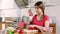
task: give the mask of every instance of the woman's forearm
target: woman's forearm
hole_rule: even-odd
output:
[[[39,29],[39,30],[42,29],[44,31],[48,31],[48,26],[47,28],[45,27],[36,25],[35,27]]]
[[[39,29],[43,29],[43,27],[41,26],[36,25],[35,27]]]

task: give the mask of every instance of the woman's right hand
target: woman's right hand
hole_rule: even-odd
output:
[[[35,27],[37,25],[28,25],[28,27]]]
[[[36,26],[32,25],[28,25],[27,29],[30,30],[34,30],[34,27]]]

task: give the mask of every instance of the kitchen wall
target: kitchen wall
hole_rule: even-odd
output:
[[[20,10],[17,5],[16,5],[15,0],[0,0],[1,2],[0,2],[0,17],[17,17],[17,15],[20,15],[19,11],[20,12]],[[19,12],[17,13],[17,12]],[[19,13],[19,14],[18,14]]]

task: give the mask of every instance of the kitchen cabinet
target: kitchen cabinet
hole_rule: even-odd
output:
[[[56,23],[50,23],[50,27],[53,27],[53,32],[56,32]]]
[[[0,21],[0,30],[2,30],[2,23]]]
[[[0,30],[2,30],[2,25],[3,23],[1,21],[0,23]],[[8,28],[8,23],[6,22],[3,24],[5,24],[5,28]]]

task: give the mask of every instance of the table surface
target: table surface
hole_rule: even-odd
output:
[[[39,33],[36,34],[57,34],[55,33],[44,33],[39,32]],[[18,33],[13,33],[16,34],[20,34]]]
[[[55,33],[37,33],[40,34],[57,34]]]

